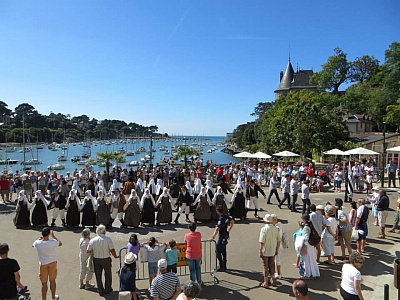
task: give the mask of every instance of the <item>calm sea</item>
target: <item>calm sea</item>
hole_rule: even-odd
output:
[[[79,156],[90,151],[91,158],[95,160],[97,152],[114,152],[120,149],[135,152],[138,148],[143,147],[148,151],[150,148],[150,140],[132,142],[128,140],[116,140],[110,141],[111,145],[106,145],[104,140],[102,143],[98,142],[91,142],[90,148],[78,143],[75,144],[69,143],[67,151],[59,148],[55,151],[48,149],[47,145],[42,149],[37,149],[33,144],[31,152],[25,152],[25,159],[39,159],[43,163],[39,165],[30,165],[31,170],[46,170],[49,166],[58,162],[57,157],[64,153],[67,155],[67,161],[59,162],[65,165],[65,169],[57,172],[63,174],[68,171],[73,172],[76,168],[80,169],[83,167],[71,161],[74,156]],[[238,160],[230,155],[220,151],[225,147],[220,145],[225,141],[225,137],[221,136],[206,136],[200,137],[188,136],[186,140],[180,138],[176,138],[172,140],[153,140],[154,158],[152,161],[154,165],[164,158],[169,158],[171,154],[165,154],[163,150],[159,150],[161,145],[172,153],[172,146],[184,145],[185,143],[193,148],[198,149],[202,144],[203,154],[201,157],[204,161],[211,160],[217,164],[228,164],[232,162],[238,162]],[[20,164],[24,159],[24,154],[19,151],[23,148],[18,146],[15,152],[6,152],[4,146],[0,151],[1,159],[7,158],[20,161],[16,164],[8,166],[14,173],[17,169],[21,171],[24,167]],[[131,161],[136,161],[141,162],[141,158],[147,154],[143,152],[132,156],[126,156],[126,162],[118,165],[125,166]],[[102,172],[105,168],[97,165],[93,165],[93,170]],[[217,149],[211,153],[206,152],[213,147]],[[0,170],[6,169],[6,166],[0,166]],[[175,164],[181,163],[178,159]]]

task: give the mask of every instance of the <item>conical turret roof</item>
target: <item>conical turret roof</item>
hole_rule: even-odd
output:
[[[290,89],[294,76],[294,70],[290,61],[290,58],[288,64],[288,65],[278,87],[277,91]]]

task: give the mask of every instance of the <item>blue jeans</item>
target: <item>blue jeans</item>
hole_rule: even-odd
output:
[[[216,253],[220,268],[226,268],[227,260],[227,254],[226,247],[228,243],[228,241],[229,235],[223,236],[219,235],[218,242],[217,240],[216,247]]]
[[[199,259],[192,259],[186,258],[187,263],[188,263],[190,274],[190,280],[192,281],[196,281],[199,283],[201,283],[201,260],[202,262],[201,258]]]

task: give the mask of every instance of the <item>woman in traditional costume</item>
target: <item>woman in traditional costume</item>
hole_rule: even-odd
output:
[[[194,219],[195,223],[198,221],[205,222],[209,222],[211,218],[211,211],[210,206],[212,203],[207,192],[207,188],[202,186],[200,194],[197,197],[194,203],[194,205],[198,205],[194,213]]]
[[[67,208],[67,214],[66,219],[67,227],[75,227],[75,228],[79,227],[80,221],[80,212],[82,208],[82,205],[80,200],[77,194],[77,190],[73,189],[69,192],[69,196],[67,199],[66,210]]]
[[[156,197],[155,200],[157,201],[160,196],[163,192],[163,181],[160,177],[158,180],[157,178],[156,190],[155,195],[156,193]]]
[[[138,177],[136,184],[136,188],[135,188],[137,196],[138,196],[140,200],[141,199],[144,193],[144,188],[143,179],[142,181],[141,177]]]
[[[29,202],[24,190],[21,190],[17,199],[16,214],[14,218],[14,225],[18,228],[23,228],[31,226],[30,217],[30,212],[29,212],[31,205]]]
[[[150,192],[150,191],[147,187],[143,196],[141,200],[142,212],[142,221],[141,219],[142,224],[147,224],[154,225],[155,219],[155,211],[156,205],[153,197]]]
[[[135,189],[131,189],[131,193],[126,203],[123,208],[125,212],[124,219],[124,225],[127,227],[137,227],[140,225],[141,217],[141,211],[142,209],[139,197],[137,196],[136,191]]]
[[[153,174],[152,175],[151,173],[150,178],[147,188],[148,188],[151,195],[152,195],[153,199],[156,199],[156,186]]]
[[[102,225],[108,226],[110,222],[110,213],[109,209],[108,202],[104,194],[104,189],[100,187],[97,193],[98,194],[97,201],[96,222],[97,225],[104,224]]]
[[[228,214],[227,201],[223,192],[222,187],[219,186],[218,185],[217,190],[212,200],[212,204],[213,206],[211,210],[212,217],[210,217],[214,220],[217,220],[218,218],[216,211],[216,207],[218,206],[222,206],[223,210],[223,214]]]
[[[157,217],[157,225],[160,225],[160,223],[168,223],[168,224],[172,222],[172,206],[171,208],[172,202],[172,198],[170,194],[169,193],[168,188],[164,187],[162,194],[159,197],[157,203],[158,212]]]
[[[207,189],[207,194],[208,194],[210,199],[213,199],[214,195],[212,183],[213,182],[209,179],[207,179],[205,183],[206,191]]]
[[[35,198],[33,200],[33,204],[34,206],[32,214],[32,225],[36,227],[43,227],[48,226],[48,224],[47,207],[49,203],[43,195],[41,191],[42,190],[37,190],[35,194]]]
[[[236,190],[236,191],[232,197],[231,202],[231,207],[229,211],[231,216],[234,218],[238,218],[242,220],[246,218],[246,213],[245,201],[246,203],[245,195],[243,191],[242,186],[238,186]]]
[[[82,226],[84,227],[86,226],[95,227],[96,223],[96,213],[97,207],[96,198],[93,197],[90,190],[85,191],[85,198],[83,199],[82,208],[82,213],[83,211],[82,218]]]

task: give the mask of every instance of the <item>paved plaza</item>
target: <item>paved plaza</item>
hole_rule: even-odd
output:
[[[201,295],[198,299],[233,299],[237,300],[254,299],[294,299],[291,290],[291,283],[299,277],[297,269],[292,266],[296,259],[292,238],[289,249],[283,249],[282,269],[283,279],[278,280],[277,286],[267,290],[258,286],[263,279],[262,274],[262,264],[258,255],[259,245],[258,240],[260,228],[264,225],[262,221],[255,219],[251,210],[248,214],[249,219],[242,221],[237,221],[232,231],[228,246],[228,272],[220,272],[216,274],[220,282],[216,285],[209,274],[203,275],[204,285]],[[400,234],[390,232],[384,240],[377,238],[379,228],[372,225],[373,221],[370,216],[366,252],[366,261],[361,270],[363,278],[362,288],[365,299],[383,299],[383,284],[388,284],[390,288],[390,299],[397,299],[397,291],[393,285],[393,271],[394,251],[399,249]],[[79,290],[79,245],[80,231],[75,232],[56,227],[57,236],[64,244],[57,250],[58,262],[57,294],[63,299],[73,300],[82,299],[118,299],[117,291],[119,286],[117,271],[120,263],[117,259],[113,259],[113,286],[114,292],[102,297],[95,291]],[[34,240],[40,237],[40,229],[33,228],[21,230],[15,229],[12,220],[14,213],[3,213],[7,210],[5,204],[0,204],[0,224],[1,228],[0,241],[7,242],[10,246],[9,256],[18,260],[21,267],[20,273],[23,283],[29,286],[31,294],[33,300],[40,299],[40,284],[38,276],[38,260],[36,250],[31,247]],[[167,242],[172,238],[181,243],[187,230],[186,222],[179,225],[170,225],[149,227],[136,229],[116,229],[106,234],[113,239],[117,250],[127,245],[130,233],[138,233],[140,242],[147,241],[150,236],[155,236],[160,242]],[[332,266],[320,264],[321,279],[306,281],[310,289],[310,299],[341,299],[339,291],[341,269],[343,262],[336,258],[336,264]],[[285,207],[280,210],[274,197],[271,205],[267,205],[263,197],[260,201],[263,210],[258,214],[263,217],[266,211],[277,214],[283,225],[284,230],[290,238],[297,229],[300,218],[300,213],[292,213]],[[344,197],[344,193],[335,193],[324,186],[327,191],[320,193],[311,193],[311,203],[324,204],[328,201],[333,202],[335,198]],[[387,223],[392,224],[398,194],[396,189],[388,189],[391,208]],[[198,229],[202,235],[204,240],[210,238],[213,232],[214,224],[199,224]],[[138,280],[138,285],[140,299],[149,299],[147,292],[148,280]],[[181,283],[188,281],[189,275],[180,276]],[[340,247],[335,247],[335,255],[340,257]],[[346,202],[344,209],[347,214],[350,210],[349,206]],[[354,197],[365,197],[365,194],[355,194]],[[268,194],[268,189],[264,187],[264,191]]]

